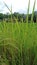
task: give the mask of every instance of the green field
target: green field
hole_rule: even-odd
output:
[[[6,6],[10,13],[9,13],[9,15],[7,14],[5,18],[5,14],[3,14],[3,15],[2,14],[0,15],[1,18],[0,19],[1,22],[0,22],[0,65],[37,65],[37,15],[34,17],[34,11],[35,11],[35,4],[36,4],[36,0],[34,0],[33,8],[32,8],[32,13],[30,17],[30,19],[29,16],[30,14],[29,14],[29,11],[30,11],[30,0],[29,0],[29,2],[28,1],[27,14],[25,15],[26,16],[25,21],[23,22],[23,18],[20,17],[21,16],[21,13],[20,16],[18,17],[18,14],[17,14],[17,17],[13,15],[13,12],[12,12],[13,9],[12,9],[12,5],[11,5],[11,8],[8,7],[8,5],[5,2],[3,2],[5,6]],[[6,22],[6,20],[4,20],[7,17],[8,22]],[[35,20],[36,23],[34,23],[34,20]],[[18,22],[19,19],[20,18],[20,21]],[[35,20],[35,17],[36,17],[36,20]],[[4,17],[2,18],[2,16]],[[24,22],[26,22],[25,24]],[[28,23],[29,21],[30,23]],[[7,15],[8,15],[8,18]],[[9,17],[9,16],[11,16]],[[29,20],[28,19],[29,18]],[[34,20],[33,19],[34,18]],[[14,23],[14,22],[16,22]],[[2,15],[2,16],[1,16]],[[3,15],[4,15],[4,16]],[[23,16],[23,15],[22,15]],[[8,19],[9,18],[9,19]]]
[[[37,23],[21,23],[15,22],[17,23],[12,23],[0,22],[0,65],[37,65]]]

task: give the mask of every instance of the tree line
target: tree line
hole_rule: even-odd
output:
[[[12,20],[14,23],[17,19],[18,22],[23,22],[21,21],[26,22],[26,20],[27,14],[22,14],[15,12],[12,14]],[[0,13],[0,22],[4,20],[6,20],[6,22],[10,22],[11,18],[11,14],[7,13],[7,14]],[[33,22],[36,22],[37,18],[37,11],[35,11],[33,17]],[[29,14],[28,18],[28,22],[32,21],[31,20],[31,18],[32,14]]]

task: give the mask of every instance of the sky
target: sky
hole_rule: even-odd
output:
[[[0,0],[0,12],[5,13],[9,12],[9,11],[5,5],[4,5],[3,1],[7,4],[10,9],[11,7],[11,3],[12,5],[12,10],[13,14],[14,12],[27,13],[28,5],[29,0]],[[34,0],[30,0],[30,8],[29,12],[31,13],[33,8]],[[35,10],[37,10],[37,0],[36,1]]]

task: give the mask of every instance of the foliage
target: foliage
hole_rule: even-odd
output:
[[[27,15],[28,14],[22,14],[14,12],[12,15],[13,22],[15,19],[18,19],[18,23],[19,21],[20,23],[22,18],[24,23]],[[10,17],[11,19],[11,14],[6,13],[8,14],[4,14],[0,13],[0,20],[1,20],[5,19],[3,20],[7,19],[9,23]],[[37,12],[37,11],[34,12],[33,21],[36,22]],[[29,14],[28,17],[28,21],[32,20],[31,19],[32,14]]]

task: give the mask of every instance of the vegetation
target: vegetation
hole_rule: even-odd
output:
[[[7,16],[10,16],[9,20],[10,19],[10,22],[6,22],[6,20],[3,19],[3,22],[0,21],[0,65],[37,65],[37,20],[36,20],[36,23],[33,22],[33,16],[35,15],[33,14],[35,6],[33,6],[33,12],[32,12],[32,15],[29,15],[29,6],[30,4],[28,4],[28,10],[25,20],[26,21],[26,23],[23,22],[23,19],[20,16],[24,16],[19,14],[18,15],[21,20],[20,22],[18,22],[18,17],[16,17],[17,16],[12,14],[12,7],[11,7],[11,10],[9,9],[8,6],[5,4],[7,8],[10,10],[10,15]],[[14,17],[16,23],[13,23],[14,21],[13,21],[13,17]],[[6,15],[4,14],[4,18]],[[29,3],[30,3],[30,0],[29,0]],[[34,2],[34,5],[35,5],[35,2]],[[31,19],[28,21],[28,19]],[[30,21],[30,23],[28,23]],[[30,17],[30,18],[27,18]],[[13,17],[12,16],[13,16]],[[14,16],[15,16],[15,17]],[[34,18],[35,19],[35,18]],[[37,19],[37,18],[36,19]],[[21,21],[22,21],[22,22]]]
[[[15,20],[16,18],[18,22],[22,22],[22,18],[24,23],[25,21],[26,23],[26,18],[27,14],[22,14],[15,12],[12,14],[12,18],[13,22],[15,22],[17,21]],[[0,20],[3,21],[3,20],[7,22],[10,22],[11,19],[9,18],[11,18],[11,14],[7,13],[7,14],[0,13]],[[37,12],[37,11],[34,12],[33,21],[34,22],[36,23]],[[31,18],[32,14],[29,14],[28,17],[28,22],[32,21],[31,20]]]
[[[14,64],[19,65],[20,64],[21,65],[23,62],[23,65],[31,65],[29,64],[33,65],[37,65],[37,22],[36,24],[32,23],[30,25],[30,22],[27,26],[27,23],[18,23],[18,26],[17,23],[13,24],[15,23],[10,24],[12,23],[6,23],[4,21],[3,26],[4,25],[4,29],[1,22],[0,25],[0,61],[1,65],[3,64],[4,65],[4,63],[7,65],[16,65]],[[4,24],[5,23],[5,26]]]

